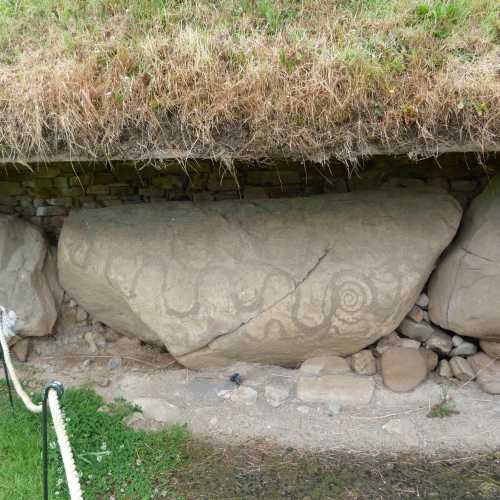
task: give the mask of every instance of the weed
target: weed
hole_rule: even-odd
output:
[[[442,392],[440,401],[433,406],[427,416],[427,417],[432,418],[444,418],[449,417],[460,413],[456,409],[456,405],[454,401],[449,397],[448,393],[447,388],[443,386],[442,388]]]

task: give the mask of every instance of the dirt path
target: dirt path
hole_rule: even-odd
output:
[[[26,375],[40,380],[59,379],[67,386],[91,385],[106,399],[121,397],[144,406],[144,418],[138,418],[134,425],[151,428],[174,422],[186,423],[194,435],[213,438],[220,442],[234,444],[256,439],[269,444],[303,450],[325,451],[338,450],[357,452],[417,452],[422,454],[455,453],[465,456],[490,452],[500,449],[500,398],[485,394],[473,383],[460,387],[438,379],[430,379],[409,394],[396,394],[384,388],[380,379],[376,378],[376,389],[370,404],[356,408],[330,408],[324,404],[307,404],[297,400],[294,393],[297,371],[274,367],[254,365],[239,365],[227,369],[193,372],[172,364],[168,370],[154,369],[154,361],[142,359],[140,355],[134,359],[123,357],[121,367],[109,369],[110,356],[78,359],[67,357],[33,359],[25,368]],[[458,413],[442,418],[431,418],[427,416],[431,407],[442,399],[443,390],[453,399]],[[288,396],[277,408],[269,405],[267,389],[270,385],[288,391]],[[242,392],[229,378],[236,370],[243,375]],[[250,389],[250,398],[244,391]]]

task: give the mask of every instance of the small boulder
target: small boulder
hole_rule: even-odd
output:
[[[449,363],[447,359],[443,359],[439,362],[439,366],[438,371],[439,376],[446,378],[452,378],[453,374]]]
[[[464,341],[458,346],[452,349],[451,353],[450,351],[450,356],[454,357],[455,356],[469,356],[475,354],[477,351],[477,347],[474,343]]]
[[[446,333],[438,329],[436,329],[426,342],[425,345],[426,348],[437,352],[443,354],[449,354],[452,348],[452,337]]]
[[[500,342],[489,341],[485,340],[481,340],[480,342],[480,346],[483,351],[489,356],[494,359],[500,359]]]
[[[419,351],[425,359],[428,371],[430,372],[434,370],[437,366],[439,361],[438,355],[433,351],[424,348],[420,348]]]
[[[431,337],[434,332],[434,328],[429,324],[423,321],[418,323],[410,319],[405,319],[398,328],[398,332],[407,337],[416,340],[420,342],[425,342]]]
[[[343,358],[339,356],[324,356],[320,357],[311,358],[303,362],[300,368],[300,373],[304,375],[321,375],[332,374],[330,375],[347,373],[351,372],[348,362]]]
[[[390,389],[396,392],[409,392],[426,379],[427,375],[427,366],[424,357],[418,350],[405,348],[396,347],[385,352],[381,359],[381,368],[384,384]]]
[[[337,375],[325,375],[318,377],[300,377],[297,386],[297,396],[301,401],[316,403],[327,403],[334,401],[344,406],[349,406],[354,407],[368,404],[373,396],[375,385],[372,378],[351,374],[341,374]]]
[[[466,382],[475,378],[475,373],[468,361],[464,358],[457,356],[452,358],[449,362],[450,367],[453,374],[456,378],[462,381]]]
[[[357,373],[361,375],[372,375],[376,374],[377,370],[375,358],[370,350],[364,350],[352,355],[351,360],[352,369]]]

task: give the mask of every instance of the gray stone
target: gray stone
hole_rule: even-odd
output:
[[[164,424],[170,424],[183,423],[182,414],[178,407],[161,398],[153,398],[145,397],[143,398],[138,398],[133,400],[132,403],[140,408],[144,417]]]
[[[282,405],[289,398],[290,394],[290,390],[288,387],[273,385],[267,385],[265,388],[265,398],[268,404],[273,407],[278,407]]]
[[[241,404],[250,405],[255,404],[258,398],[258,394],[256,390],[250,387],[244,386],[239,386],[238,388],[231,392],[229,399],[233,402]]]
[[[412,390],[425,380],[428,372],[426,362],[423,356],[418,350],[398,347],[389,350],[382,355],[381,362],[381,371],[384,385],[395,392],[408,392]]]
[[[469,363],[466,359],[458,356],[451,358],[449,362],[450,368],[454,376],[458,379],[465,382],[469,381],[475,378],[475,372]]]
[[[464,342],[464,339],[461,337],[457,335],[454,335],[452,338],[452,343],[454,347],[457,347]]]
[[[485,192],[473,201],[465,216],[458,236],[435,272],[429,286],[430,303],[429,310],[432,321],[444,328],[462,335],[493,340],[500,338],[500,192],[491,190]]]
[[[300,373],[305,375],[336,374],[349,373],[351,370],[349,365],[345,359],[339,356],[323,356],[306,360],[300,367]]]
[[[334,401],[348,407],[355,407],[368,404],[372,398],[375,386],[374,382],[372,378],[353,374],[343,374],[339,375],[325,375],[317,377],[300,377],[297,386],[297,398],[303,401],[314,403],[327,403]]]
[[[30,349],[30,338],[24,338],[15,343],[11,350],[15,356],[18,361],[22,362],[26,362],[28,358]]]
[[[294,366],[306,359],[327,354],[346,356],[357,352],[394,330],[415,303],[439,256],[454,236],[461,217],[460,206],[448,195],[429,193],[395,192],[390,195],[377,191],[318,196],[303,198],[192,204],[188,202],[170,203],[168,211],[154,204],[73,211],[65,222],[59,241],[58,265],[61,284],[93,317],[116,330],[155,344],[164,344],[169,352],[187,367],[225,366],[239,360]]]
[[[352,355],[351,360],[352,369],[357,373],[361,375],[375,375],[377,371],[376,361],[371,351],[369,350],[364,350]]]
[[[449,363],[447,359],[443,359],[439,362],[439,366],[438,371],[439,376],[447,378],[452,378],[453,374]]]
[[[485,340],[481,340],[480,342],[480,346],[483,351],[489,356],[494,359],[500,359],[500,342],[494,342]]]
[[[410,319],[405,319],[398,328],[398,332],[407,337],[416,340],[420,342],[424,342],[428,340],[434,332],[434,328],[429,324],[425,322],[416,322]]]
[[[450,352],[450,356],[469,356],[475,354],[477,351],[477,346],[474,344],[469,342],[464,341],[460,345],[456,347]]]
[[[442,354],[449,354],[452,348],[452,337],[446,333],[437,329],[435,329],[431,337],[426,341],[425,346],[428,349],[433,350]]]
[[[47,244],[39,229],[32,225],[16,217],[0,215],[0,304],[8,310],[13,310],[17,316],[17,321],[14,328],[18,336],[43,336],[51,333],[57,316],[54,300],[44,273],[44,265],[47,254]]]

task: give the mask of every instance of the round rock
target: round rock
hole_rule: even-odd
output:
[[[384,384],[390,389],[396,392],[407,392],[413,389],[426,379],[427,375],[427,365],[424,357],[417,349],[403,348],[396,347],[387,351],[382,355],[381,362],[381,368]]]

